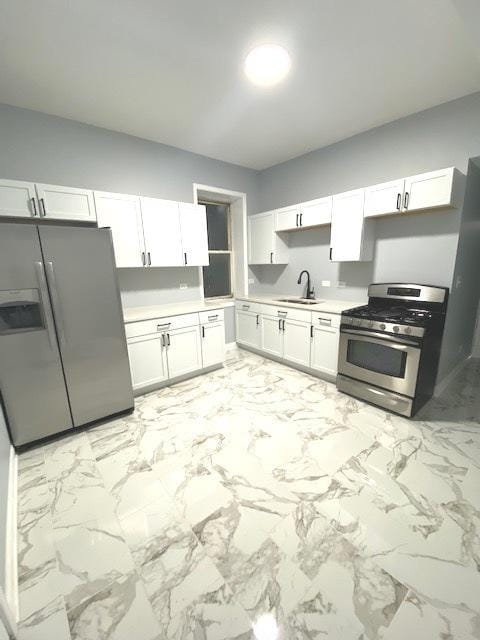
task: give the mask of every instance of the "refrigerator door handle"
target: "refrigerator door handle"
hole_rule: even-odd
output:
[[[52,350],[56,350],[56,338],[55,331],[49,311],[49,307],[50,303],[49,299],[47,283],[45,275],[44,266],[42,262],[35,262],[35,267],[40,294],[40,297],[43,309],[43,317],[44,317],[50,345]]]
[[[49,261],[46,264],[47,279],[50,291],[50,296],[52,301],[52,305],[60,346],[65,348],[66,344],[66,340],[58,293],[53,262]]]

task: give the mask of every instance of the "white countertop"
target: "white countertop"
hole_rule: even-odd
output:
[[[182,302],[170,304],[134,307],[125,307],[123,310],[124,322],[128,323],[164,317],[204,311],[208,311],[214,309],[221,309],[235,305],[234,301],[230,299],[226,300],[217,300],[207,301],[201,300],[189,302]]]
[[[236,299],[265,304],[271,304],[276,306],[293,308],[316,312],[320,312],[340,314],[345,310],[366,304],[366,299],[353,301],[326,299],[319,299],[317,303],[308,305],[291,302],[281,302],[280,298],[295,298],[295,296],[281,295],[276,296],[237,296]]]

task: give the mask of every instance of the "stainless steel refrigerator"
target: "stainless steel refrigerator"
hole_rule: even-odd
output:
[[[116,276],[110,229],[6,224],[0,226],[0,395],[13,444],[19,446],[129,410],[134,404],[122,312]]]

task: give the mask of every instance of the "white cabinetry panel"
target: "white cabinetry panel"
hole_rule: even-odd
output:
[[[201,266],[209,264],[208,247],[208,241],[206,217],[206,210],[204,205],[198,205],[187,203],[179,203],[180,224],[182,240],[183,263],[187,266]]]
[[[259,349],[261,346],[260,314],[241,310],[237,310],[236,315],[236,341],[241,344]]]
[[[403,205],[404,189],[404,179],[400,179],[372,186],[365,189],[365,194],[364,217],[373,217],[391,214],[400,212]]]
[[[202,360],[200,338],[200,330],[198,325],[172,331],[166,333],[167,343],[167,350],[168,372],[170,378],[181,376],[202,368]]]
[[[299,227],[300,214],[300,210],[299,206],[295,206],[279,210],[276,213],[276,220],[275,225],[276,231],[282,231],[295,229]]]
[[[275,226],[275,212],[271,211],[248,217],[248,234],[249,264],[284,264],[288,263],[288,247],[284,240],[276,233]]]
[[[301,228],[305,228],[330,224],[332,216],[332,196],[321,198],[313,201],[304,203],[300,205],[301,211],[300,224]]]
[[[101,192],[95,192],[94,196],[97,212],[98,227],[110,227],[112,232],[116,266],[120,268],[127,267],[142,267],[145,263],[145,249],[139,197],[135,196]]]
[[[261,348],[268,353],[279,357],[283,357],[283,334],[282,327],[283,319],[269,316],[262,316],[261,322],[262,332],[262,337]]]
[[[454,180],[459,172],[453,168],[448,168],[443,170],[430,172],[410,177],[405,179],[404,209],[409,211],[451,206],[456,206],[455,195]]]
[[[39,213],[37,204],[35,187],[34,183],[9,180],[0,180],[0,216],[10,216],[23,218],[38,217]]]
[[[178,266],[183,266],[182,243],[178,202],[173,201],[142,197],[140,199],[147,260],[147,266],[157,267]]]
[[[331,260],[336,262],[349,261],[367,261],[373,259],[373,236],[371,232],[372,221],[364,220],[364,188],[347,192],[333,196],[333,201],[331,235]]]
[[[40,205],[40,216],[48,219],[71,220],[91,222],[96,222],[96,215],[94,203],[93,192],[89,190],[60,186],[41,184],[36,183],[36,189]]]
[[[310,337],[311,325],[305,323],[292,320],[284,320],[284,341],[283,356],[285,359],[306,367],[310,366]]]
[[[167,379],[168,377],[165,353],[165,348],[163,347],[161,334],[156,334],[152,335],[144,336],[129,339],[127,344],[129,357],[132,380],[134,390],[160,383]]]
[[[225,353],[225,332],[224,325],[221,321],[216,323],[208,324],[204,324],[201,326],[202,346],[202,362],[204,368],[219,364],[224,361]]]

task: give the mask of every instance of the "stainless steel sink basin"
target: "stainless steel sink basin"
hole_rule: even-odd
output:
[[[278,299],[278,301],[283,302],[306,305],[319,304],[323,302],[324,301],[312,299],[287,298],[282,298],[284,299]]]

